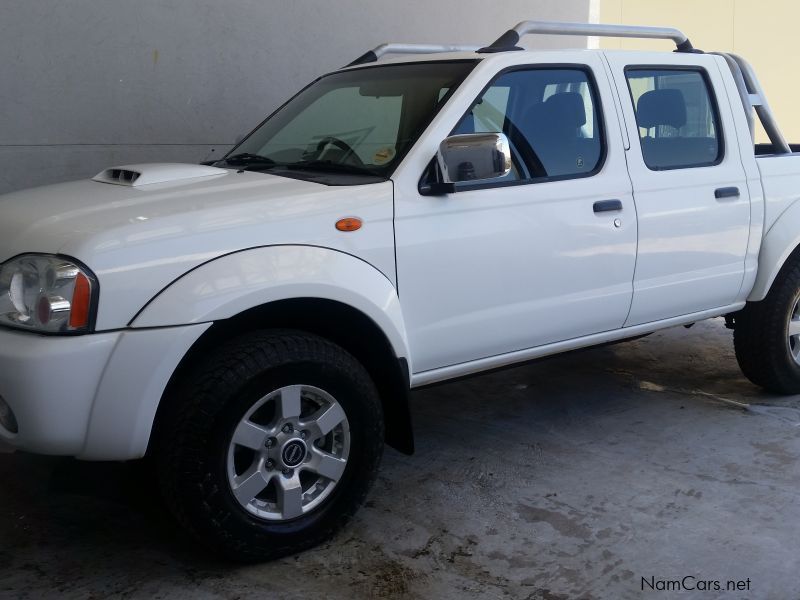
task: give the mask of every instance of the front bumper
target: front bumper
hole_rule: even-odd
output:
[[[192,326],[119,331],[70,337],[46,336],[0,329],[0,393],[16,415],[18,433],[12,433],[0,426],[0,442],[17,449],[42,454],[73,456],[91,460],[126,460],[142,457],[146,451],[156,411],[168,382],[178,364],[194,343],[211,324],[207,323]]]
[[[46,336],[0,328],[0,393],[14,413],[18,424],[18,433],[14,434],[0,426],[0,441],[17,449],[43,454],[74,455],[80,452],[84,442],[90,413],[99,381],[121,334],[117,332],[102,334],[68,337]]]

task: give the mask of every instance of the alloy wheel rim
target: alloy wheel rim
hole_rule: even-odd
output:
[[[800,295],[799,293],[794,302],[787,327],[787,342],[790,353],[796,363],[800,366]]]
[[[313,510],[328,498],[340,481],[348,461],[351,437],[349,423],[342,407],[334,397],[322,389],[307,385],[290,385],[273,391],[259,399],[238,422],[231,435],[227,455],[227,473],[229,488],[237,502],[253,516],[270,521],[285,521],[299,517]]]

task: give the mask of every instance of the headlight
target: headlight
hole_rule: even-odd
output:
[[[29,254],[16,257],[0,266],[0,326],[8,326],[41,332],[54,333],[86,332],[90,329],[95,308],[94,304],[98,291],[95,277],[88,269],[69,259],[55,256]]]

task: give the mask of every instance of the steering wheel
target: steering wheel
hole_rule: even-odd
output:
[[[344,152],[340,162],[344,164],[347,159],[352,159],[354,164],[358,166],[364,166],[363,162],[350,145],[342,139],[331,136],[327,136],[320,140],[317,145],[315,151],[315,158],[318,160],[328,145],[332,145],[338,148]]]

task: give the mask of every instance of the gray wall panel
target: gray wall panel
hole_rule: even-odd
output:
[[[500,4],[471,0],[339,1],[299,0],[289,4],[270,0],[171,0],[104,1],[2,0],[0,7],[0,174],[0,192],[91,175],[107,165],[129,162],[173,160],[196,161],[207,156],[211,147],[225,148],[311,79],[343,64],[383,41],[488,43],[519,20],[530,18],[586,21],[589,0],[508,0]],[[585,46],[584,39],[542,38],[526,42],[533,47]]]

